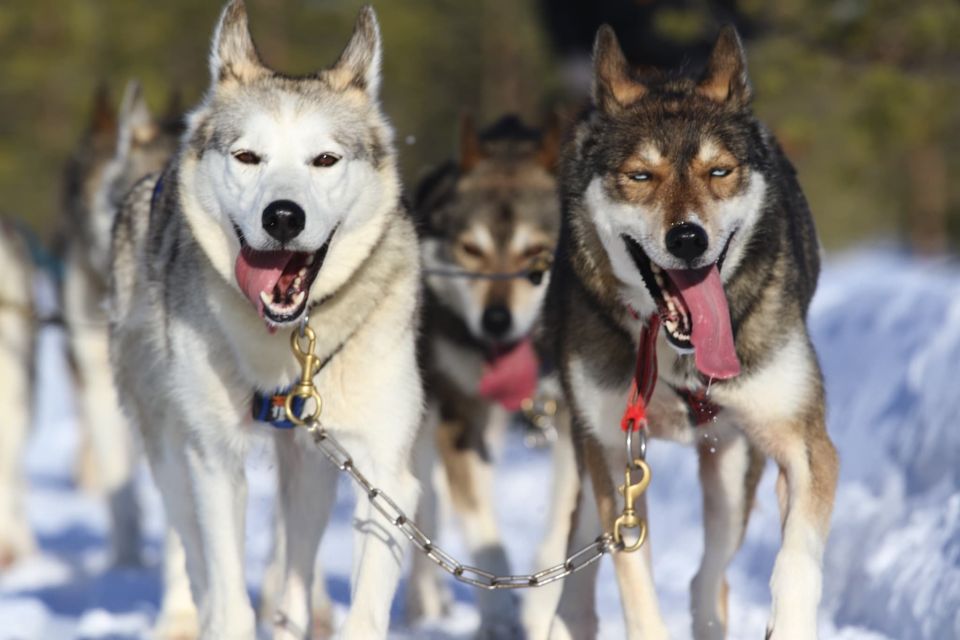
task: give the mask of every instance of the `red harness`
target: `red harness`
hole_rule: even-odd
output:
[[[656,385],[658,374],[656,344],[661,322],[659,314],[654,313],[641,330],[635,370],[629,399],[621,421],[621,428],[624,432],[629,431],[635,432],[647,427],[646,409]],[[721,409],[708,398],[704,389],[694,390],[673,387],[674,391],[684,400],[696,426],[701,426],[713,421]]]

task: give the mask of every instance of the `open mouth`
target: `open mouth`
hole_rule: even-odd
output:
[[[633,261],[640,273],[647,289],[655,301],[668,341],[682,353],[695,352],[698,370],[708,377],[722,379],[733,377],[739,373],[739,364],[734,345],[729,308],[719,273],[735,232],[730,235],[716,264],[692,269],[665,269],[653,262],[637,240],[625,234],[621,236]]]
[[[336,229],[334,229],[326,241],[316,252],[305,252],[282,250],[263,251],[254,249],[247,244],[242,234],[237,229],[241,247],[235,266],[235,276],[242,291],[257,309],[259,314],[271,325],[283,325],[297,321],[303,314],[306,308],[309,291],[323,264],[331,241]]]

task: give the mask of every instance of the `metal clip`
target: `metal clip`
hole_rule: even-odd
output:
[[[303,426],[309,422],[318,420],[322,409],[322,400],[313,382],[313,378],[319,370],[320,364],[315,354],[316,336],[312,328],[307,325],[302,325],[298,330],[294,330],[291,335],[291,347],[295,356],[301,365],[301,375],[299,383],[293,386],[285,401],[285,411],[288,419],[297,426]],[[295,397],[299,397],[305,400],[313,399],[315,403],[313,413],[302,416],[297,416],[293,409],[292,403]],[[307,344],[306,350],[301,346],[301,338],[306,338]]]
[[[635,502],[645,493],[650,481],[650,468],[642,458],[634,458],[627,466],[625,470],[625,483],[617,489],[624,498],[624,507],[622,513],[616,520],[614,526],[613,538],[615,543],[623,548],[624,552],[633,552],[640,548],[645,541],[647,533],[647,522],[637,514],[635,508]],[[629,545],[624,542],[623,529],[638,529],[636,541]],[[635,469],[642,474],[635,483],[632,478],[632,473]]]

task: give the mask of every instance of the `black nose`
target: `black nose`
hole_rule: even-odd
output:
[[[497,338],[502,338],[510,329],[512,322],[511,314],[508,308],[503,305],[493,305],[486,308],[482,317],[482,326],[484,330],[490,337]]]
[[[670,229],[666,236],[666,246],[670,253],[684,261],[690,262],[699,257],[706,251],[708,244],[707,234],[701,226],[693,223],[683,223]]]
[[[305,226],[305,212],[298,204],[289,200],[276,200],[268,205],[264,210],[262,216],[262,225],[265,231],[271,236],[282,243],[286,243],[298,236],[303,230]]]

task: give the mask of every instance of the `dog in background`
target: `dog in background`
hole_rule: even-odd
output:
[[[434,451],[440,455],[442,495],[448,495],[475,564],[495,573],[509,573],[509,566],[496,521],[491,463],[503,429],[524,400],[534,395],[540,374],[540,359],[532,342],[550,276],[549,269],[559,232],[559,207],[555,172],[560,132],[555,118],[542,132],[530,128],[513,116],[505,116],[478,135],[470,117],[462,118],[458,158],[435,169],[421,182],[415,197],[425,272],[425,296],[421,350],[428,409],[426,422],[417,450],[418,470],[424,490],[419,514],[428,527],[436,530],[436,501],[432,485]],[[418,554],[414,559],[407,606],[411,617],[441,615],[447,599],[434,566]],[[482,637],[501,638],[517,634],[519,623],[514,597],[506,591],[478,593]]]
[[[274,628],[274,638],[304,638],[311,632],[310,595],[315,555],[336,494],[338,474],[304,429],[279,429],[252,420],[252,399],[285,394],[302,372],[291,350],[291,333],[315,335],[308,347],[322,363],[313,379],[322,398],[322,425],[348,449],[358,469],[408,514],[415,509],[419,487],[410,469],[411,448],[422,419],[422,392],[416,357],[420,271],[415,224],[402,205],[392,130],[379,104],[381,35],[373,9],[362,9],[348,44],[333,66],[299,78],[277,72],[264,65],[250,35],[244,2],[232,0],[222,12],[210,49],[211,84],[205,98],[190,114],[182,143],[164,172],[141,181],[129,195],[114,226],[110,294],[110,350],[119,396],[126,415],[139,429],[169,520],[181,541],[202,637],[252,638],[256,623],[244,580],[245,453],[251,429],[273,430],[278,455],[279,507],[285,531],[283,584],[276,605],[284,620]],[[399,578],[406,538],[358,491],[352,601],[341,636],[360,639],[386,637],[391,599]]]
[[[61,248],[65,267],[61,304],[68,334],[69,357],[76,373],[82,435],[78,469],[78,483],[85,488],[103,491],[109,498],[113,557],[120,564],[136,564],[140,558],[140,519],[133,481],[137,458],[133,435],[121,414],[111,375],[107,342],[107,318],[105,307],[107,294],[110,230],[124,194],[144,175],[160,169],[169,160],[181,130],[179,115],[171,114],[157,119],[151,114],[138,82],[129,82],[117,115],[104,87],[97,92],[89,128],[67,164],[65,175],[65,201]]]
[[[561,157],[561,188],[564,225],[545,316],[572,416],[578,456],[592,485],[604,531],[611,532],[620,502],[616,492],[627,458],[620,424],[634,373],[642,329],[651,330],[658,315],[663,325],[655,344],[660,376],[649,409],[651,435],[697,446],[704,505],[704,557],[691,585],[692,634],[699,639],[724,637],[728,617],[725,569],[742,540],[765,457],[776,461],[783,536],[771,578],[772,606],[766,636],[775,640],[816,637],[817,610],[821,592],[821,565],[838,473],[837,456],[826,431],[822,377],[805,323],[819,273],[819,250],[812,218],[793,168],[769,131],[753,116],[744,52],[734,29],[722,30],[701,77],[638,72],[630,67],[611,28],[599,30],[594,51],[594,108],[579,120]],[[648,543],[641,552],[613,555],[630,638],[661,638],[667,635],[655,598]],[[554,626],[559,637],[588,638],[596,634],[596,621],[590,612],[593,591],[582,586],[596,577],[580,573],[566,584]],[[596,536],[596,522],[579,516],[575,541]]]
[[[30,426],[34,356],[35,321],[33,299],[33,264],[24,238],[10,222],[0,218],[0,299],[0,380],[0,404],[4,417],[0,425],[0,524],[0,570],[32,552],[35,548],[35,541],[25,513],[24,504],[26,489],[22,471],[23,453]]]

